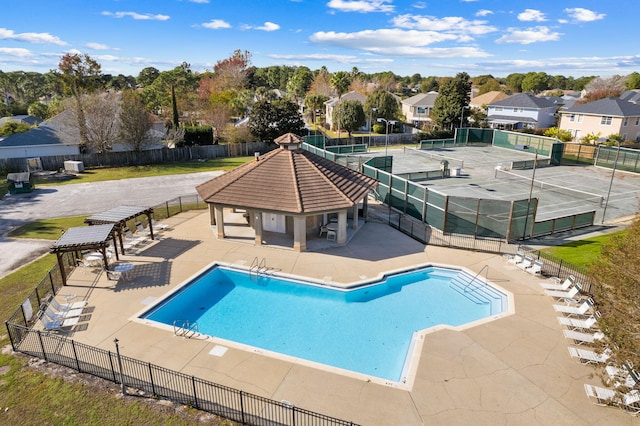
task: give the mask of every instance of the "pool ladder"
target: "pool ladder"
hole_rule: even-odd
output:
[[[256,278],[262,273],[267,272],[269,268],[267,267],[266,262],[266,258],[262,258],[260,261],[258,257],[255,257],[252,262],[250,269],[250,278],[254,278],[254,273]]]
[[[174,335],[189,338],[193,337],[199,334],[198,326],[197,322],[192,323],[187,320],[174,320],[173,325]]]
[[[467,290],[481,274],[486,269],[487,271],[485,275],[485,279],[488,279],[488,265],[484,265],[484,267],[474,276],[472,280],[468,282],[464,288],[464,292],[470,291],[474,291],[478,288],[484,284],[486,285],[486,282],[482,283],[483,282],[478,283],[481,285],[474,287],[472,287],[471,290]]]

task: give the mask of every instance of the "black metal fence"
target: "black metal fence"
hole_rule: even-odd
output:
[[[7,322],[7,328],[14,350],[84,373],[123,385],[123,389],[130,387],[157,398],[163,398],[199,409],[243,424],[260,425],[355,425],[353,423],[297,407],[286,401],[276,401],[178,372],[150,363],[120,355],[118,351],[113,352],[83,344],[53,333],[36,330]]]
[[[280,402],[204,380],[146,362],[80,343],[54,333],[32,329],[39,317],[33,312],[46,304],[50,296],[55,296],[63,286],[60,270],[57,263],[41,281],[27,298],[16,310],[5,323],[14,351],[36,357],[88,374],[145,392],[150,395],[194,407],[244,424],[259,425],[307,425],[312,426],[351,425],[355,423],[296,407],[285,401]],[[182,212],[207,207],[198,194],[173,199],[154,207],[154,216],[158,219],[169,217]],[[74,253],[63,253],[62,262],[67,274],[75,268]]]

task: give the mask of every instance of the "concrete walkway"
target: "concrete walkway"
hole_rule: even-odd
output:
[[[276,400],[287,400],[300,407],[365,425],[416,425],[431,424],[462,425],[531,424],[550,425],[633,425],[640,421],[616,409],[594,406],[586,397],[582,383],[602,384],[595,368],[581,365],[570,357],[550,299],[544,295],[538,284],[542,279],[523,272],[496,255],[422,245],[384,224],[366,223],[346,246],[304,253],[270,246],[257,247],[246,241],[216,240],[207,212],[189,212],[165,220],[174,228],[164,232],[160,240],[123,259],[135,265],[133,271],[117,284],[107,279],[100,269],[78,268],[72,274],[69,285],[60,294],[73,294],[88,301],[90,316],[69,336],[78,341],[113,351],[113,338],[119,339],[122,354]],[[268,266],[282,272],[340,284],[347,284],[378,276],[386,271],[431,263],[459,265],[477,273],[488,264],[488,279],[514,295],[515,314],[468,328],[438,327],[424,337],[420,360],[411,386],[386,384],[285,358],[275,358],[255,350],[248,351],[214,337],[183,338],[175,336],[171,329],[151,326],[136,318],[146,307],[214,261],[247,266],[256,258],[265,258]]]

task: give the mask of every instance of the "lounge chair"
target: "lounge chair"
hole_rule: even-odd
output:
[[[593,299],[586,299],[582,304],[578,306],[570,305],[562,305],[554,304],[553,307],[556,312],[563,313],[569,317],[576,316],[581,316],[590,315],[589,311],[593,306]]]
[[[154,229],[163,230],[169,229],[170,227],[169,225],[162,223],[156,222],[154,218],[152,218],[151,221],[151,223]]]
[[[534,275],[541,274],[542,272],[543,262],[539,260],[536,260],[531,267],[525,269],[525,271],[529,273]]]
[[[583,329],[587,330],[592,328],[593,326],[597,324],[597,319],[600,315],[597,310],[595,313],[587,318],[581,319],[577,318],[561,317],[557,317],[558,322],[562,325],[574,330],[579,329]]]
[[[524,270],[533,266],[534,260],[533,258],[529,256],[525,256],[524,260],[521,262],[516,264],[517,267],[523,270]]]
[[[581,290],[581,285],[577,283],[567,291],[553,290],[545,290],[545,294],[554,298],[559,299],[573,299],[578,296]]]
[[[563,333],[566,338],[574,341],[574,344],[578,345],[587,344],[591,344],[595,342],[604,338],[605,337],[604,333],[600,332],[590,333],[586,333],[574,330],[568,330],[564,329]]]
[[[124,233],[124,237],[126,242],[129,242],[136,246],[145,242],[147,238],[140,236],[136,236],[132,233],[130,229],[126,228],[125,227]]]
[[[520,253],[517,253],[507,261],[512,264],[517,264],[521,263],[524,259],[524,254]]]
[[[637,384],[636,380],[635,380],[633,375],[625,368],[619,368],[613,365],[609,365],[605,367],[605,371],[609,379],[607,385],[615,387],[619,387],[634,388]]]
[[[62,320],[63,319],[57,320],[49,320],[44,316],[40,318],[45,330],[50,331],[63,331],[76,325],[79,321],[79,317],[75,317]]]
[[[66,319],[74,317],[77,317],[81,315],[84,309],[77,309],[58,312],[52,310],[50,305],[42,312],[48,319],[53,321]]]
[[[560,284],[558,283],[541,283],[540,285],[543,289],[555,291],[567,291],[573,285],[575,281],[575,277],[571,274],[564,282]]]
[[[632,415],[636,415],[640,413],[640,406],[637,405],[640,403],[640,391],[636,390],[633,390],[627,393],[620,393],[610,389],[588,384],[584,384],[585,391],[588,397],[594,404],[602,406],[615,406]]]
[[[608,349],[601,353],[597,353],[591,350],[573,347],[569,347],[568,349],[571,357],[578,359],[581,363],[586,364],[594,364],[605,363],[611,356],[611,351]]]
[[[145,235],[149,236],[150,235],[150,231],[148,228],[144,228],[141,222],[136,222],[136,234]]]
[[[52,298],[49,302],[50,306],[55,310],[58,311],[67,311],[75,309],[83,308],[87,305],[87,301],[83,301],[67,303],[62,303],[62,304],[58,302],[54,299]]]

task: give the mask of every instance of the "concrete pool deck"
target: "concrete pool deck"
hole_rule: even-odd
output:
[[[586,397],[582,383],[601,384],[596,368],[580,364],[570,357],[567,348],[570,344],[563,336],[549,297],[545,296],[538,284],[542,279],[523,272],[497,255],[422,245],[388,226],[376,223],[366,223],[346,246],[329,248],[314,252],[302,252],[267,246],[255,246],[248,241],[217,240],[210,226],[208,212],[181,213],[164,221],[174,227],[134,255],[125,255],[121,261],[135,264],[134,269],[116,284],[98,268],[76,268],[60,295],[73,294],[88,301],[88,317],[69,336],[77,341],[114,351],[114,338],[118,338],[121,354],[279,401],[286,399],[297,406],[364,425],[477,424],[576,424],[611,425],[640,424],[640,420],[615,409],[595,406]],[[380,384],[236,348],[214,338],[184,338],[174,336],[172,331],[147,325],[133,318],[153,302],[215,261],[249,267],[254,258],[265,259],[268,267],[285,273],[344,284],[374,278],[386,271],[432,263],[457,265],[478,273],[488,264],[488,279],[514,295],[515,314],[460,331],[441,327],[425,336],[413,386],[410,390]]]

